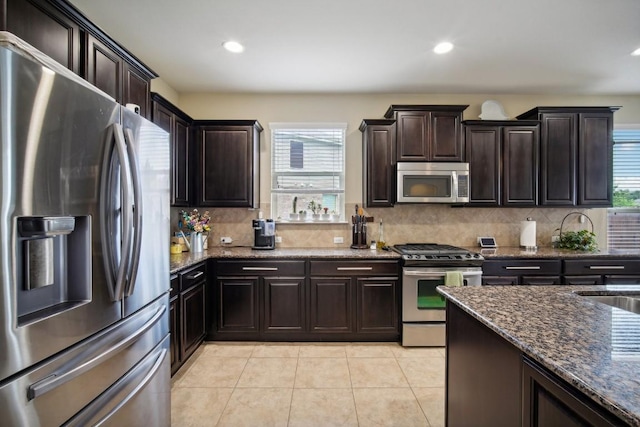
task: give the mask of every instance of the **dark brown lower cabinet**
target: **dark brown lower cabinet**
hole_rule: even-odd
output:
[[[172,375],[178,370],[181,365],[180,360],[180,322],[179,291],[179,279],[177,275],[171,276],[171,292],[169,308],[170,345],[171,367],[171,373]]]
[[[559,380],[525,356],[523,360],[523,404],[522,427],[531,427],[560,426],[566,427],[579,426],[608,426],[623,425],[620,421],[596,407],[583,396]]]
[[[247,260],[219,260],[215,261],[216,281],[216,321],[209,329],[208,340],[314,341],[332,340],[341,341],[353,340],[394,341],[399,339],[399,266],[397,260],[341,261],[294,260]]]
[[[398,275],[399,269],[397,261],[365,260],[328,261],[324,260],[310,260],[310,287],[311,291],[310,306],[310,334],[329,339],[341,339],[393,341],[399,339],[399,282]]]
[[[182,339],[181,343],[182,351],[182,359],[185,360],[195,351],[202,341],[206,332],[205,327],[205,281],[195,284],[192,288],[182,292],[180,297],[182,318]]]
[[[357,306],[356,331],[359,333],[384,333],[393,334],[397,333],[398,327],[398,318],[399,314],[396,296],[397,296],[398,281],[394,278],[359,278],[356,283],[357,297]]]
[[[278,278],[266,277],[263,285],[264,293],[264,298],[263,331],[265,334],[281,332],[301,332],[305,330],[305,311],[304,307],[305,299],[305,282],[304,278]]]
[[[235,277],[216,279],[216,287],[219,303],[217,308],[218,324],[218,332],[222,334],[230,332],[236,335],[257,335],[258,331],[258,279],[255,277],[239,278]]]
[[[576,285],[635,285],[640,284],[640,263],[636,259],[626,258],[614,258],[609,257],[605,258],[573,259],[564,260],[563,265],[564,283]]]
[[[570,426],[603,426],[626,425],[623,422],[589,399],[572,386],[537,364],[513,345],[466,312],[448,301],[446,309],[447,317],[446,393],[445,398],[446,423],[449,427],[468,426],[508,427],[521,425],[525,427]]]
[[[209,338],[217,340],[273,340],[284,339],[291,334],[295,334],[306,330],[305,289],[305,260],[272,260],[235,259],[215,261],[216,281],[216,320],[209,333]]]
[[[561,284],[562,262],[560,259],[528,259],[508,258],[506,259],[491,259],[483,261],[483,270],[482,285],[548,285]]]
[[[171,371],[173,375],[188,359],[203,341],[206,331],[205,311],[206,307],[206,287],[207,279],[205,262],[174,275],[171,279],[170,305],[169,310],[170,334]]]
[[[353,305],[352,298],[353,292],[350,278],[312,278],[310,282],[311,295],[310,300],[310,317],[311,323],[310,328],[310,332],[314,333],[350,333],[354,331],[353,320]]]
[[[467,426],[508,427],[520,425],[521,403],[520,395],[521,385],[521,361],[520,352],[512,345],[453,304],[447,302],[446,311],[446,381],[445,398],[446,420],[449,427]]]

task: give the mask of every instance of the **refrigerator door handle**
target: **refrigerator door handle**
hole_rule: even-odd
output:
[[[68,365],[62,367],[56,372],[30,385],[27,389],[27,400],[33,400],[90,370],[114,356],[131,345],[158,322],[166,312],[167,308],[164,304],[157,309],[150,319],[145,322],[146,316],[140,318],[134,317],[131,322],[122,327],[129,329],[133,332],[126,335],[126,338],[121,339],[122,334],[113,332],[115,343],[107,342],[108,348],[104,350],[105,345],[101,342],[97,342],[86,351],[84,360],[73,359]]]
[[[100,201],[101,209],[101,226],[103,255],[108,286],[113,301],[121,301],[124,296],[124,290],[131,254],[131,232],[133,221],[132,216],[132,196],[130,192],[129,165],[126,145],[122,126],[118,123],[114,123],[107,132],[107,142],[103,162],[103,171],[101,179],[101,197]],[[115,171],[112,160],[112,155],[114,146],[120,166],[120,189],[122,197],[120,212],[122,216],[120,260],[118,258],[117,240],[121,237],[114,231],[112,198],[113,192],[118,190],[112,185]]]
[[[134,236],[132,244],[131,263],[129,270],[129,278],[125,292],[125,296],[129,296],[133,294],[138,270],[142,240],[143,212],[142,194],[139,167],[135,153],[134,144],[135,146],[135,140],[131,129],[125,129],[124,133],[126,144],[131,176],[132,180],[134,209],[133,210],[133,229]]]

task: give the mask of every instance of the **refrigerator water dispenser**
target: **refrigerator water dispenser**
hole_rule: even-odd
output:
[[[50,217],[19,217],[17,221],[18,249],[16,253],[16,265],[21,266],[17,271],[17,290],[18,324],[24,324],[45,318],[90,300],[91,281],[90,266],[90,221],[88,217],[52,216]]]

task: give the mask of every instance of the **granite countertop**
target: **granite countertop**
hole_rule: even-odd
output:
[[[605,294],[613,291],[640,295],[640,286],[628,285],[612,286],[525,286],[441,287],[437,289],[452,302],[493,330],[526,354],[591,398],[598,404],[632,425],[640,426],[640,316],[629,312],[591,301],[574,293],[576,291],[587,291],[597,294]]]
[[[254,250],[249,247],[213,247],[199,253],[183,252],[182,254],[170,255],[170,272],[173,273],[210,258],[267,259],[277,258],[284,259],[317,258],[342,259],[386,259],[399,260],[401,257],[397,252],[391,251],[364,249],[338,248],[277,248],[273,250]]]
[[[561,258],[565,259],[570,258],[595,258],[599,257],[624,258],[635,258],[640,259],[640,251],[614,250],[609,250],[605,249],[592,252],[587,252],[567,250],[550,247],[540,247],[535,250],[527,250],[517,246],[515,247],[482,248],[476,247],[466,247],[465,249],[475,252],[481,253],[485,259],[498,258],[529,258],[533,259],[540,258]]]

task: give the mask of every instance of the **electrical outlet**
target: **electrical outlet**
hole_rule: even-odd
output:
[[[275,243],[282,243],[282,237],[280,236],[275,236]]]
[[[220,242],[223,244],[227,244],[232,243],[233,239],[230,237],[221,237]]]
[[[340,244],[344,243],[343,237],[342,237],[337,236],[333,238],[334,245],[335,244]]]

